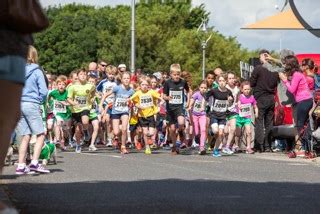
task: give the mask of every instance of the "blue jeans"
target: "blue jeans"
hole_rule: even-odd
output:
[[[27,135],[36,135],[43,134],[45,131],[42,119],[41,113],[40,104],[29,102],[21,102],[21,117],[19,123],[18,121],[17,130],[17,134],[22,136]]]

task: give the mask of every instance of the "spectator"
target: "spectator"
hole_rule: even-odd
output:
[[[255,134],[256,138],[255,145],[255,149],[261,152],[272,152],[271,147],[272,139],[271,130],[272,132],[274,113],[275,101],[274,96],[277,85],[279,78],[278,73],[272,72],[267,69],[264,64],[268,63],[267,58],[270,53],[264,49],[259,52],[259,57],[262,64],[255,67],[253,71],[250,79],[250,83],[254,90],[253,94],[257,102],[258,110],[259,114],[256,120]]]
[[[88,76],[92,76],[96,78],[99,78],[100,76],[98,69],[97,71],[98,66],[97,63],[93,62],[90,62],[88,68]]]
[[[303,71],[307,81],[308,85],[309,88],[312,93],[315,89],[315,76],[316,74],[314,70],[315,70],[315,68],[314,61],[312,59],[308,58],[304,59],[303,58],[301,66],[302,70]],[[319,86],[319,82],[317,82],[318,84]],[[318,89],[318,86],[317,87]]]
[[[106,66],[109,64],[104,60],[99,60],[98,63],[97,72],[98,70],[99,78],[101,79],[105,79],[106,77],[106,72],[105,74],[106,68]]]
[[[313,101],[311,92],[310,92],[306,78],[303,74],[300,68],[299,63],[296,57],[291,55],[284,58],[285,69],[286,73],[279,73],[280,78],[288,89],[288,91],[294,95],[295,100],[295,104],[293,107],[295,112],[294,117],[298,133],[300,134],[303,132],[303,128],[307,120],[309,115],[309,111],[310,111],[313,105]],[[288,155],[289,158],[295,158],[296,156],[295,152],[291,151]],[[302,137],[302,145],[307,146],[307,138]],[[305,133],[304,136],[310,136],[310,133]],[[310,129],[306,129],[307,132],[310,132]],[[289,83],[288,79],[292,79]]]

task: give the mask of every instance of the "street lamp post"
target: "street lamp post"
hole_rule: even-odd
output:
[[[135,0],[132,0],[131,5],[131,63],[130,67],[131,73],[134,73],[135,69]]]
[[[205,77],[205,71],[206,73],[205,64],[206,58],[205,53],[206,55],[206,49],[208,41],[211,39],[212,33],[208,38],[207,32],[208,34],[206,23],[207,25],[207,19],[202,19],[202,22],[198,28],[197,31],[200,41],[201,39],[202,53],[202,78],[204,81]],[[203,34],[201,35],[199,37],[199,34]]]

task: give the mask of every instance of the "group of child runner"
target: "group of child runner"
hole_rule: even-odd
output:
[[[105,79],[99,79],[84,69],[80,69],[71,73],[69,81],[66,76],[60,75],[50,83],[49,92],[45,106],[46,112],[45,120],[48,141],[53,142],[63,150],[67,150],[67,145],[75,149],[75,153],[80,153],[84,142],[90,143],[88,151],[97,151],[96,143],[101,143],[120,150],[121,154],[129,154],[129,149],[134,147],[138,150],[144,149],[144,153],[148,155],[152,154],[152,149],[163,147],[171,148],[171,153],[176,156],[180,150],[191,146],[199,149],[199,155],[205,155],[209,149],[213,149],[213,157],[220,157],[222,152],[229,155],[234,153],[234,148],[237,148],[235,138],[240,136],[242,130],[245,130],[246,144],[246,153],[251,154],[255,152],[251,149],[253,116],[258,116],[258,111],[255,99],[251,93],[250,82],[243,81],[239,87],[236,83],[236,75],[232,72],[223,73],[220,68],[207,73],[206,77],[195,90],[192,90],[190,74],[184,71],[182,72],[179,64],[171,64],[170,69],[170,78],[164,79],[159,72],[156,76],[139,75],[136,81],[132,81],[131,72],[121,71],[116,67],[109,64],[106,68],[106,75]]]

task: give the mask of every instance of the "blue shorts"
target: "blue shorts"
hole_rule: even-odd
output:
[[[123,113],[119,114],[111,114],[111,119],[119,119],[124,115],[128,115],[129,117],[129,113]]]
[[[21,117],[19,123],[18,121],[17,130],[17,134],[22,136],[27,135],[38,135],[44,133],[45,131],[41,114],[40,104],[33,103],[29,102],[21,102]]]
[[[2,56],[4,57],[0,57],[0,80],[6,80],[20,84],[24,84],[25,82],[25,73],[26,59],[23,58],[19,56]]]

